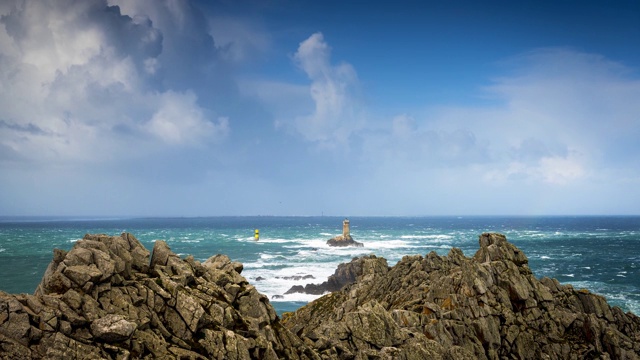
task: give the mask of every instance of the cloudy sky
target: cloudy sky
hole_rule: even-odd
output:
[[[488,1],[365,1],[335,1],[26,0],[0,2],[0,215],[141,216],[273,215],[479,215],[640,214],[640,3],[636,1]]]

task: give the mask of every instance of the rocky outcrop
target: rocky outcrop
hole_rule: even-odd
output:
[[[279,319],[269,301],[241,276],[243,266],[223,255],[216,255],[201,263],[189,256],[183,259],[174,254],[164,241],[157,240],[151,253],[130,233],[119,236],[87,235],[68,252],[57,250],[34,295],[0,293],[0,358],[9,359],[316,359],[640,359],[640,318],[609,306],[603,297],[545,278],[537,280],[528,267],[526,255],[499,234],[480,235],[480,249],[469,259],[454,247],[448,255],[407,256],[390,268],[385,259],[372,256],[360,258],[340,267],[329,283],[341,288]]]
[[[350,263],[343,263],[339,265],[333,275],[329,276],[328,280],[320,284],[308,284],[304,286],[298,285],[293,286],[284,294],[301,293],[317,295],[321,295],[329,292],[333,292],[341,289],[345,286],[354,283],[358,277],[363,274],[363,266],[370,259],[377,259],[375,255],[371,255],[367,257],[355,258]],[[386,259],[380,258],[382,262],[386,264]]]
[[[190,257],[182,259],[172,252],[164,241],[157,240],[151,255],[133,235],[125,233],[120,236],[87,235],[68,252],[57,250],[34,295],[18,295],[0,294],[0,359],[98,359],[103,358],[126,359],[132,358],[153,359],[319,359],[315,351],[304,345],[301,339],[282,326],[267,298],[261,294],[241,276],[242,265],[219,254],[201,263]]]
[[[354,240],[351,236],[352,235],[347,234],[346,236],[344,235],[340,235],[335,237],[328,240],[327,243],[329,246],[338,247],[344,247],[348,246],[363,247],[363,244]]]
[[[324,359],[365,359],[369,358],[416,359],[640,359],[640,319],[632,313],[624,313],[617,307],[610,307],[602,297],[547,278],[539,280],[532,275],[525,254],[499,234],[480,235],[480,248],[472,258],[466,258],[459,249],[454,248],[444,257],[432,252],[424,256],[407,256],[390,269],[382,258],[365,258],[357,281],[341,290],[324,296],[298,310],[283,317],[284,325],[298,335]]]

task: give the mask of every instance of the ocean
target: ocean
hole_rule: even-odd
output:
[[[610,304],[640,315],[640,216],[471,217],[350,217],[351,234],[355,240],[364,243],[364,248],[333,248],[326,245],[328,239],[342,233],[342,217],[258,217],[152,218],[30,218],[26,217],[0,218],[0,290],[11,293],[33,293],[52,257],[54,247],[67,250],[86,233],[103,233],[114,235],[131,232],[151,251],[155,239],[164,239],[174,252],[182,256],[191,255],[201,261],[220,253],[244,264],[243,275],[261,292],[267,295],[278,313],[294,310],[317,297],[303,294],[283,295],[291,286],[323,282],[331,275],[339,264],[355,257],[372,254],[386,258],[390,267],[406,255],[436,253],[446,255],[452,247],[460,247],[466,256],[471,256],[478,250],[478,236],[484,232],[499,232],[505,234],[508,240],[523,250],[529,259],[529,265],[536,277],[551,277],[604,296]],[[261,239],[254,241],[254,229],[259,229]]]

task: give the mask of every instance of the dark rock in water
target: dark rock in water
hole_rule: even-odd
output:
[[[307,284],[306,286],[296,285],[291,287],[285,294],[297,293],[301,293],[317,295],[321,295],[325,293],[340,290],[345,286],[351,284],[356,281],[357,277],[363,274],[363,265],[367,259],[376,259],[376,256],[371,255],[367,257],[355,258],[349,263],[343,263],[339,265],[334,274],[329,277],[328,280],[320,284]],[[381,258],[381,262],[386,266],[386,260]]]
[[[435,254],[406,256],[390,269],[385,259],[373,256],[363,257],[341,265],[326,283],[326,291],[335,291],[279,319],[266,296],[262,295],[240,275],[242,264],[231,261],[226,255],[216,255],[201,263],[189,256],[182,259],[172,252],[164,241],[156,241],[152,255],[130,233],[119,236],[87,235],[68,252],[57,250],[34,295],[0,293],[0,359],[7,359],[264,359],[564,359],[640,359],[640,317],[608,305],[603,297],[545,278],[537,280],[529,268],[525,254],[499,234],[481,234],[480,248],[471,259],[454,247],[446,257]]]
[[[266,279],[260,276],[259,276],[254,280],[258,281],[262,281],[266,280]]]
[[[363,247],[363,244],[354,240],[353,239],[350,235],[340,235],[335,237],[328,240],[327,243],[329,246],[338,247],[344,247],[348,246]]]
[[[424,256],[406,256],[393,267],[388,269],[383,258],[364,258],[357,281],[340,290],[324,296],[292,313],[285,314],[283,321],[286,327],[309,343],[324,358],[367,358],[420,359],[427,358],[452,359],[640,359],[640,318],[631,313],[623,313],[619,307],[610,307],[603,297],[559,283],[550,278],[536,279],[528,267],[526,255],[500,234],[485,233],[479,237],[480,248],[472,258],[466,258],[459,249],[453,248],[446,257],[432,252]]]
[[[329,246],[338,247],[343,247],[350,246],[361,247],[364,245],[361,243],[353,240],[350,234],[350,222],[348,219],[344,219],[343,224],[343,231],[342,235],[333,238],[328,240],[327,243]]]
[[[316,278],[312,275],[308,274],[309,275],[296,275],[292,276],[276,277],[277,279],[290,280],[299,281],[297,280],[314,279]]]
[[[273,294],[272,299],[282,299],[285,297],[282,295],[274,295]]]

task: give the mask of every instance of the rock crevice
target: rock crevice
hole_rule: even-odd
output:
[[[190,257],[182,259],[172,252],[164,241],[156,240],[152,254],[131,234],[125,233],[119,236],[87,235],[68,252],[57,250],[34,295],[0,293],[0,359],[94,359],[98,358],[187,359],[320,359],[313,350],[304,345],[301,339],[282,326],[267,298],[261,294],[240,275],[243,266],[223,255],[217,255],[201,263]]]
[[[366,358],[375,354],[400,359],[438,358],[443,359],[585,359],[640,359],[640,320],[636,315],[608,305],[604,298],[583,289],[578,290],[548,278],[538,279],[533,276],[524,253],[500,234],[486,233],[479,237],[480,248],[472,258],[466,258],[459,249],[452,249],[446,257],[432,252],[424,256],[406,256],[393,267],[388,268],[384,259],[372,257],[361,260],[363,271],[354,283],[323,297],[284,317],[284,325],[302,338],[325,359],[340,358]],[[365,325],[371,329],[362,334]]]
[[[201,263],[190,256],[183,259],[174,254],[165,242],[157,240],[151,253],[131,234],[125,233],[119,236],[87,235],[68,252],[57,250],[34,295],[0,293],[0,359],[13,359],[374,359],[640,359],[640,317],[608,305],[603,297],[548,278],[536,279],[529,268],[526,255],[501,234],[487,233],[479,237],[479,250],[470,258],[454,247],[446,257],[435,254],[406,256],[391,268],[385,259],[373,256],[358,258],[341,266],[327,282],[331,292],[280,319],[266,297],[258,292],[241,274],[243,266],[224,255],[216,255]]]

